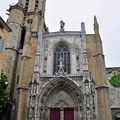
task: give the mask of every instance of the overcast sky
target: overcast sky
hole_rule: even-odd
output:
[[[59,22],[61,19],[64,20],[65,24],[65,30],[71,31],[76,30],[74,31],[78,31],[82,28],[80,28],[80,24],[81,22],[85,22],[86,28],[87,33],[93,33],[93,19],[95,14],[97,17],[100,28],[100,32],[103,43],[105,57],[106,61],[106,65],[107,67],[111,67],[120,66],[120,0],[45,0],[47,1],[46,6],[46,18],[45,16],[46,21],[46,25],[49,27],[49,31],[58,31],[59,29]],[[19,0],[2,0],[0,6],[0,14],[3,18],[5,20],[7,19],[7,15],[5,15],[6,11],[9,7],[9,4],[12,4],[17,2]]]

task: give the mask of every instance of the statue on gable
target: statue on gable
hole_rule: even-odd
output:
[[[60,22],[60,32],[63,32],[64,30],[65,23],[62,19]]]

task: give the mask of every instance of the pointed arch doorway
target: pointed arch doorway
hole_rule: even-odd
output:
[[[50,118],[50,120],[74,120],[75,104],[72,97],[71,97],[70,93],[67,92],[69,91],[64,90],[64,88],[61,89],[60,87],[59,91],[54,94],[54,96],[51,96],[49,104]]]
[[[80,105],[82,104],[80,98],[81,100],[81,92],[78,86],[70,80],[67,78],[59,77],[61,78],[56,78],[47,84],[44,90],[43,91],[43,96],[40,97],[45,98],[41,100],[44,101],[42,104],[43,105],[42,108],[45,108],[43,115],[45,118],[45,120],[76,120],[80,119]]]
[[[53,97],[50,97],[54,99],[50,99],[49,105],[50,119],[51,120],[74,120],[75,104],[71,96],[68,92],[69,91],[64,90],[64,88],[60,89],[57,93],[55,93]]]

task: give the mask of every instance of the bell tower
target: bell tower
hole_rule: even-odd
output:
[[[46,0],[19,0],[18,3],[21,3],[23,5],[23,9],[24,8],[26,13],[33,13],[37,10],[42,12],[43,14],[45,11],[45,6]]]
[[[44,20],[45,6],[45,0],[18,0],[18,3],[14,5],[10,5],[9,12],[9,17],[7,22],[10,27],[12,31],[8,36],[6,48],[5,53],[5,61],[3,66],[3,70],[4,72],[7,76],[9,80],[9,84],[8,88],[10,97],[12,101],[11,114],[11,120],[20,120],[24,119],[27,114],[26,112],[27,110],[27,103],[28,87],[32,77],[34,63],[35,61],[35,55],[37,47],[39,30],[44,32],[47,30],[45,24]],[[12,110],[13,107],[15,107],[15,110]]]

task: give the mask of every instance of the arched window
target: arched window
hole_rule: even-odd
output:
[[[70,74],[70,52],[68,47],[63,44],[58,44],[60,45],[56,47],[54,51],[54,57],[53,70],[53,74],[57,73],[59,69],[60,61],[60,57],[63,61],[63,67],[64,65],[63,69],[64,67],[64,72],[67,72],[65,73]]]

